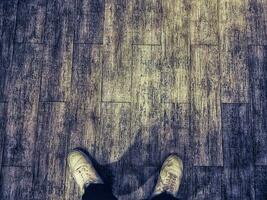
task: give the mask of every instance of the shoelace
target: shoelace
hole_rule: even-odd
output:
[[[77,169],[76,170],[80,176],[82,178],[83,182],[93,182],[94,178],[93,179],[92,174],[89,173],[89,169],[85,166],[82,166]]]
[[[177,178],[178,178],[177,176],[169,172],[167,172],[167,176],[163,179],[161,177],[161,183],[160,187],[161,185],[160,189],[164,191],[172,192],[173,193],[175,189],[175,186],[177,182]]]

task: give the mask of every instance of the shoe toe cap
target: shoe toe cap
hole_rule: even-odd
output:
[[[183,169],[183,163],[181,159],[176,155],[174,154],[175,155],[170,155],[166,160],[165,162],[170,163],[172,166],[180,168],[182,171]]]
[[[68,155],[67,160],[69,167],[75,167],[75,165],[79,162],[88,162],[82,152],[76,150],[72,150]]]

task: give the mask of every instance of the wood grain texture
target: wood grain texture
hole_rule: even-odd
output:
[[[72,61],[73,53],[74,27],[75,9],[75,0],[47,0],[46,23],[44,37],[44,41],[46,44],[44,48],[44,65],[42,73],[41,101],[64,101],[68,100],[71,84]]]
[[[190,3],[190,24],[191,38],[191,42],[192,44],[201,45],[217,45],[218,43],[218,34],[219,30],[218,19],[218,1],[214,1],[210,0],[207,1],[203,0],[192,0]]]
[[[267,6],[266,1],[262,0],[249,0],[248,3],[247,23],[247,31],[248,43],[254,45],[266,45],[267,43]]]
[[[133,135],[140,134],[143,142],[148,144],[150,139],[150,135],[154,131],[158,131],[159,126],[161,105],[160,76],[160,69],[158,64],[160,60],[161,51],[159,47],[153,46],[141,46],[137,45],[139,46],[134,46],[133,59],[133,75],[132,92],[133,96],[132,103],[132,129]],[[139,157],[140,161],[143,162],[152,158],[148,153],[156,153],[152,151],[139,149],[139,151],[143,151],[142,154],[144,157]],[[154,156],[160,156],[155,154],[152,159],[158,160],[158,158]]]
[[[133,3],[134,3],[133,12],[133,17],[132,21],[133,25],[133,44],[150,45],[159,45],[161,44],[162,30],[162,19],[163,21],[162,12],[162,0],[146,0],[142,1],[138,0],[134,0]]]
[[[70,95],[71,80],[72,72],[72,67],[73,47],[73,43],[65,43],[59,46],[55,46],[45,45],[44,49],[43,62],[42,78],[41,93],[41,98],[40,96],[41,101],[65,101],[69,99]]]
[[[11,68],[7,78],[8,103],[7,118],[6,135],[4,157],[5,163],[6,165],[27,166],[31,166],[31,162],[33,157],[33,145],[35,141],[35,136],[37,120],[38,105],[40,89],[40,73],[42,65],[42,51],[43,49],[41,45],[33,44],[17,44],[14,48],[14,53]]]
[[[244,104],[223,104],[222,108],[223,124],[222,129],[224,141],[224,174],[223,179],[224,199],[255,199],[254,186],[253,188],[254,178],[254,170],[253,163],[254,165],[253,150],[253,143],[251,139],[251,132],[249,122],[249,109],[248,105]]]
[[[255,139],[255,159],[256,165],[267,165],[267,155],[266,157],[267,149],[266,145],[267,143],[267,126],[266,128],[267,120],[266,114],[267,110],[267,52],[267,48],[263,46],[251,46],[249,49],[250,54],[249,58],[249,62],[250,80],[250,94],[251,112],[252,132]]]
[[[41,0],[33,1],[27,0],[25,1],[19,1],[17,11],[16,32],[16,36],[15,41],[20,43],[25,42],[37,43],[41,43],[43,38],[44,28],[45,24],[46,8],[46,0]]]
[[[32,199],[32,180],[33,176],[31,167],[20,167],[16,166],[12,167],[8,166],[9,167],[4,167],[3,166],[1,175],[0,194],[0,198],[3,200],[8,200],[27,199]]]
[[[3,162],[2,156],[3,157],[4,146],[5,142],[6,132],[4,131],[6,131],[5,127],[6,129],[7,115],[6,117],[7,113],[7,103],[0,103],[0,173],[1,175],[1,171]]]
[[[209,199],[266,200],[266,167],[267,163],[266,104],[266,38],[267,5],[266,0],[38,0],[1,0],[0,5],[0,200],[27,200],[48,199],[76,200],[81,198],[79,190],[66,164],[67,153],[73,148],[80,147],[92,160],[95,167],[103,179],[113,190],[119,200],[135,200],[149,198],[158,177],[160,167],[169,154],[175,153],[183,159],[184,171],[181,186],[177,197],[190,200]]]
[[[216,47],[196,46],[192,51],[191,88],[192,95],[191,96],[192,107],[191,111],[192,121],[192,133],[194,145],[194,165],[199,166],[223,166],[222,149],[221,120],[220,93],[220,86],[219,82],[220,72],[218,61],[218,48]]]
[[[161,163],[160,158],[160,151],[157,147],[160,136],[160,122],[161,114],[160,72],[159,64],[161,57],[161,51],[159,46],[137,45],[133,47],[133,63],[132,102],[131,125],[131,129],[132,137],[136,139],[133,147],[130,151],[131,155],[131,163],[136,164],[135,168],[139,170],[143,169],[144,173],[147,172],[147,174],[143,174],[143,177],[135,177],[136,184],[137,186],[145,182],[145,177],[148,181],[149,178],[155,178],[155,174],[156,166]],[[133,199],[135,198],[140,199],[145,198],[149,195],[148,188],[150,193],[152,189],[149,183],[149,188],[144,187],[134,194]]]
[[[222,92],[221,97],[223,103],[237,103],[239,102],[244,103],[248,103],[248,78],[247,55],[247,48],[246,21],[246,17],[247,1],[242,1],[236,0],[232,1],[226,0],[221,0],[219,5],[220,13],[220,55],[221,77]]]
[[[190,199],[200,200],[205,199],[210,199],[218,200],[222,199],[222,167],[194,167],[193,170],[193,175],[192,180],[193,178],[192,185],[192,192],[193,196]]]
[[[95,141],[92,137],[97,135],[100,131],[101,98],[101,78],[103,50],[102,46],[98,45],[82,44],[75,44],[74,49],[73,72],[71,90],[71,98],[69,102],[68,112],[69,116],[68,117],[70,121],[70,148],[74,148],[77,145],[81,145],[81,147],[86,147],[91,153],[94,149],[95,145]]]
[[[99,163],[109,163],[118,161],[121,157],[123,155],[124,151],[128,149],[131,143],[132,139],[130,136],[130,114],[131,112],[129,103],[102,103],[101,110],[102,110],[101,115],[101,133],[97,137],[98,145],[96,158],[97,156]],[[105,149],[105,146],[110,146],[110,149]]]
[[[74,49],[73,72],[71,90],[71,96],[70,100],[67,104],[67,111],[66,119],[69,126],[69,141],[68,149],[69,151],[74,148],[79,147],[86,149],[92,156],[95,156],[96,148],[96,137],[100,134],[101,128],[100,122],[101,116],[101,89],[102,53],[102,46],[98,45],[84,44],[75,44]],[[71,176],[69,169],[67,168],[65,190],[65,199],[80,199],[79,195],[78,188]]]
[[[67,43],[68,45],[73,42],[74,34],[75,4],[75,0],[47,0],[46,17],[46,22],[44,36],[44,42],[47,44],[58,46],[62,46]]]
[[[177,104],[167,103],[162,105],[161,109],[158,112],[160,122],[154,127],[143,128],[140,132],[136,134],[134,141],[129,149],[122,157],[126,161],[120,165],[122,169],[119,174],[123,177],[124,182],[129,184],[129,188],[125,187],[124,190],[129,192],[129,194],[122,193],[119,197],[121,199],[141,199],[148,198],[154,188],[154,184],[158,177],[159,169],[157,166],[160,166],[166,158],[168,156],[172,153],[178,154],[183,160],[185,168],[184,170],[183,181],[177,197],[184,199],[188,199],[189,196],[188,191],[191,181],[191,165],[192,167],[191,152],[189,146],[189,117],[188,113],[189,108],[189,104]],[[148,131],[148,142],[144,142],[141,132]],[[139,125],[135,123],[135,126],[146,126],[139,121]],[[142,161],[143,157],[147,157],[147,160]],[[129,167],[127,169],[126,166],[128,162]],[[138,171],[142,171],[142,173],[135,173]]]
[[[161,66],[161,83],[160,88],[162,92],[162,97],[161,102],[170,103],[189,103],[189,68],[190,56],[189,39],[188,11],[189,7],[186,1],[177,1],[167,0],[162,2],[163,4],[163,15],[164,19],[163,24],[162,58],[161,63],[157,64]]]
[[[9,68],[11,62],[13,50],[13,41],[15,34],[16,17],[17,9],[17,0],[14,0],[10,1],[1,1],[0,6],[1,13],[0,16],[0,34],[1,32],[0,39],[0,101],[6,101],[7,99],[6,94],[7,92],[5,88],[6,84],[6,76],[7,74],[10,69]]]
[[[65,112],[66,108],[65,103],[52,103],[41,103],[39,110],[38,119],[38,129],[36,141],[35,145],[34,160],[34,177],[33,181],[34,191],[34,199],[45,199],[54,200],[59,199],[63,200],[64,198],[66,160],[67,152],[67,145],[68,133],[65,121]]]
[[[267,192],[266,187],[267,189],[267,170],[266,166],[257,166],[255,170],[255,199],[259,200],[263,200],[267,198]]]
[[[128,151],[133,143],[133,136],[131,136],[131,108],[129,103],[102,103],[101,112],[101,131],[97,138],[97,145],[95,158],[101,165],[105,164],[112,173],[112,186],[114,194],[118,196],[126,193],[126,190],[131,190],[132,188],[131,182],[132,180],[128,178],[128,173],[132,173],[130,167],[130,159]],[[127,169],[125,165],[127,162],[129,165]],[[107,146],[111,147],[108,149],[104,148]]]
[[[104,38],[103,75],[103,82],[102,101],[131,102],[131,89],[132,67],[132,26],[131,22],[132,16],[132,1],[127,1],[122,0],[118,1],[109,1],[106,3],[105,10]]]
[[[92,1],[82,0],[78,0],[76,3],[77,11],[75,23],[75,43],[81,43],[98,44],[102,44],[103,42],[104,19],[105,12],[104,11],[105,6],[103,0],[99,1],[94,0]]]

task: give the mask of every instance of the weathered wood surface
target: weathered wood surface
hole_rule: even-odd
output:
[[[0,40],[0,101],[5,101],[6,99],[5,87],[6,83],[6,73],[7,75],[9,69],[13,51],[13,43],[15,35],[16,18],[17,8],[17,4],[18,0],[13,0],[11,1],[1,1],[0,4],[0,35],[1,33]]]
[[[44,34],[44,42],[47,44],[58,46],[63,45],[65,45],[73,42],[74,34],[74,28],[77,23],[75,20],[75,0],[47,0],[46,7],[46,19]]]
[[[224,149],[223,153],[224,155],[223,186],[224,184],[223,191],[224,189],[223,198],[226,199],[255,199],[254,185],[254,170],[253,143],[249,119],[249,108],[247,104],[223,104],[222,109],[222,113],[223,125],[222,129],[224,141]]]
[[[223,103],[248,103],[248,93],[249,81],[247,61],[247,49],[246,20],[247,0],[243,1],[237,0],[220,0],[219,8],[220,10],[219,16],[220,20],[219,28],[220,30],[220,54],[221,76],[221,98]]]
[[[219,28],[218,30],[219,25],[218,8],[218,2],[220,1],[206,0],[191,0],[190,19],[191,41],[192,44],[197,45],[218,45],[218,36]]]
[[[189,28],[189,19],[188,15],[189,11],[189,4],[185,1],[177,1],[167,0],[162,2],[164,20],[162,30],[163,34],[162,39],[162,48],[161,71],[161,83],[160,87],[162,92],[161,102],[168,103],[189,103],[189,92],[190,88],[189,79],[190,48],[189,39],[190,41]]]
[[[131,73],[132,69],[132,35],[133,33],[131,20],[133,11],[132,0],[127,1],[123,0],[117,1],[118,0],[107,1],[105,8],[105,13],[104,34],[103,38],[104,42],[103,47],[103,76],[102,78],[103,82],[102,101],[131,102],[131,81],[132,77]]]
[[[47,199],[78,200],[80,196],[78,188],[70,174],[66,161],[67,152],[76,147],[83,148],[92,159],[102,177],[111,187],[120,200],[134,200],[147,198],[152,191],[162,162],[171,153],[177,153],[184,162],[184,174],[178,197],[191,200],[222,199],[263,200],[267,199],[267,130],[266,126],[267,122],[267,59],[267,4],[266,0],[96,0],[1,0],[0,5],[0,200],[28,200]]]
[[[133,38],[133,44],[140,45],[161,45],[162,29],[162,23],[163,19],[162,14],[163,14],[162,9],[162,0],[146,0],[142,1],[138,0],[133,0],[133,12],[132,16],[133,16],[132,20],[133,34],[132,32]]]
[[[31,166],[32,164],[33,155],[36,131],[40,88],[40,74],[42,66],[42,52],[43,48],[42,45],[21,43],[14,46],[14,51],[12,63],[7,78],[7,83],[6,87],[8,92],[8,101],[7,116],[6,133],[3,158],[6,165]]]
[[[222,167],[208,167],[204,166],[206,167],[194,167],[192,177],[192,198],[190,199],[199,200],[210,200],[215,199],[213,200],[218,200],[222,199],[222,193],[223,195],[222,186],[223,182],[222,177]]]
[[[66,117],[65,118],[66,111],[66,107],[65,103],[59,102],[45,102],[40,104],[39,109],[37,135],[35,144],[34,161],[33,196],[35,200],[47,199],[54,200],[58,199],[60,200],[64,200],[65,184],[65,177],[66,160],[61,158],[66,157],[67,153],[67,137],[68,139],[67,123],[65,123]]]
[[[17,11],[16,32],[16,36],[15,41],[20,43],[25,42],[37,43],[41,43],[43,39],[44,28],[45,24],[46,8],[46,0],[41,0],[33,1],[27,0],[25,1],[19,1]]]
[[[6,118],[7,112],[6,114],[7,108],[7,104],[5,103],[0,103],[0,173],[2,168],[2,163],[3,159],[2,157],[3,155],[5,139],[5,132],[6,128],[5,130],[7,120]]]
[[[81,43],[98,44],[102,44],[103,42],[103,32],[104,26],[103,26],[105,14],[104,9],[105,7],[104,0],[98,0],[100,1],[94,0],[90,1],[86,0],[78,0],[77,2],[76,0],[76,5],[75,28],[75,43]]]
[[[218,47],[197,46],[192,49],[191,81],[191,104],[192,108],[191,110],[192,128],[194,156],[194,165],[199,166],[222,166],[223,164],[222,144],[221,123],[220,87],[219,81],[220,71],[218,61]]]
[[[251,115],[252,123],[251,127],[252,129],[252,133],[255,139],[255,159],[256,165],[267,165],[267,133],[266,135],[267,129],[267,119],[266,115],[267,111],[267,69],[267,46],[251,46],[249,49],[250,53],[249,62],[248,60],[249,65],[250,75],[250,87]]]
[[[68,104],[66,120],[69,125],[69,140],[68,151],[76,147],[80,147],[86,149],[94,157],[96,151],[95,146],[96,138],[101,129],[100,123],[101,105],[101,80],[102,46],[93,44],[75,44],[74,47],[73,67],[71,93],[71,98]],[[70,176],[69,171],[67,171],[66,180],[66,188],[65,199],[78,199],[79,195],[77,185],[73,182],[73,178]]]
[[[257,166],[255,170],[255,199],[263,200],[266,199],[267,195],[267,189],[266,191],[267,184],[267,180],[266,178],[267,174],[267,170],[266,166]]]
[[[32,192],[32,181],[33,177],[32,168],[30,167],[10,166],[5,166],[2,168],[1,185],[0,184],[1,192],[1,199],[5,200],[14,199],[33,199]]]

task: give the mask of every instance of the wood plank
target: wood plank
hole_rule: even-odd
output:
[[[75,0],[64,0],[58,1],[52,0],[48,0],[47,5],[47,15],[45,31],[44,40],[47,44],[45,48],[44,55],[44,67],[42,77],[42,84],[41,101],[66,101],[69,97],[70,88],[71,84],[71,74],[73,51],[74,25],[74,21],[75,15],[74,11],[75,5]]]
[[[31,165],[33,150],[33,145],[35,141],[36,126],[37,120],[37,114],[40,89],[40,73],[42,66],[42,52],[43,50],[42,45],[32,44],[27,44],[16,44],[14,48],[14,53],[11,68],[8,74],[7,82],[8,102],[7,119],[5,147],[3,158],[5,162],[5,165],[12,166],[12,165],[19,166],[27,166]]]
[[[222,117],[223,121],[222,128],[224,143],[224,174],[223,176],[224,180],[224,184],[223,188],[224,192],[224,196],[223,199],[255,199],[254,188],[254,176],[253,167],[254,163],[253,152],[253,145],[252,138],[249,125],[249,109],[248,105],[244,104],[223,104],[222,109]]]
[[[161,48],[157,46],[139,45],[135,45],[133,48],[133,68],[132,99],[131,108],[132,112],[131,117],[131,137],[133,141],[129,150],[129,159],[128,163],[131,163],[131,167],[127,170],[128,178],[130,178],[130,191],[134,192],[125,199],[142,199],[147,198],[152,191],[153,187],[153,181],[156,177],[157,168],[162,164],[160,159],[161,155],[160,148],[157,147],[160,136],[161,105],[160,82],[160,69],[158,63],[160,63],[161,55]],[[148,180],[147,184],[144,183]]]
[[[132,127],[133,135],[140,134],[141,141],[147,144],[149,143],[150,139],[150,135],[157,134],[156,132],[152,134],[153,130],[158,132],[161,108],[161,104],[160,75],[161,74],[159,66],[157,63],[159,63],[161,58],[161,54],[160,47],[154,46],[134,46],[133,59],[133,71],[132,96],[133,94],[132,103]],[[143,151],[141,155],[136,159],[140,160],[137,162],[148,162],[151,157],[148,153],[156,153],[149,150],[142,149],[138,149],[138,151]],[[152,162],[159,160],[159,155],[154,155]],[[155,141],[152,137],[151,140]]]
[[[60,46],[66,43],[71,43],[73,42],[74,34],[75,4],[75,0],[47,0],[46,22],[45,29],[44,38],[44,42],[47,44],[53,45]]]
[[[42,42],[45,23],[46,9],[46,0],[41,0],[33,1],[29,0],[19,1],[17,14],[16,31],[16,37],[15,41],[20,43],[23,42],[40,43]]]
[[[13,50],[13,41],[15,33],[16,18],[17,6],[17,1],[19,0],[13,0],[11,1],[1,1],[0,6],[0,12],[1,10],[0,19],[0,101],[6,101],[7,97],[5,92],[6,78],[7,73],[10,69],[9,68],[11,61],[12,54]]]
[[[222,167],[194,167],[193,172],[192,193],[192,197],[189,199],[200,200],[221,200],[222,198]]]
[[[267,189],[266,191],[267,185],[267,167],[265,166],[257,166],[255,170],[255,199],[259,200],[263,200],[267,198]]]
[[[219,80],[220,76],[220,72],[218,58],[218,47],[200,46],[196,46],[192,51],[191,91],[192,100],[191,98],[192,108],[191,112],[192,116],[192,129],[194,156],[194,166],[222,166],[223,162],[222,149],[221,120],[220,111],[221,113],[220,100],[220,84]]]
[[[98,44],[102,44],[103,42],[104,19],[104,2],[103,0],[99,1],[94,0],[92,1],[82,0],[78,0],[77,3],[77,12],[75,24],[75,43],[81,43]]]
[[[6,130],[5,127],[6,129],[7,115],[6,117],[7,113],[7,103],[0,103],[0,173],[1,175],[1,171],[3,162],[2,156],[3,157],[4,146],[6,134]]]
[[[160,130],[158,140],[158,146],[160,153],[160,160],[164,160],[170,153],[175,153],[186,163],[192,161],[190,160],[189,139],[189,115],[190,113],[189,104],[167,103],[162,105],[160,116],[161,121],[159,122],[160,126]]]
[[[132,15],[132,1],[127,1],[123,0],[117,1],[114,0],[106,2],[105,9],[104,45],[103,76],[103,84],[102,99],[103,101],[126,102],[130,102],[131,100],[132,57]]]
[[[34,199],[49,199],[54,200],[59,199],[64,200],[64,194],[65,172],[66,165],[67,143],[68,133],[65,121],[65,112],[66,108],[65,103],[61,103],[57,102],[52,103],[41,103],[39,110],[38,119],[38,129],[36,142],[35,146],[34,173],[33,186],[34,184]]]
[[[73,47],[73,43],[67,43],[67,42],[59,46],[54,46],[46,45],[44,48],[43,65],[42,76],[41,97],[40,101],[66,101],[70,96],[71,79],[72,69]]]
[[[267,165],[267,146],[266,148],[267,142],[267,126],[266,128],[267,120],[267,92],[266,94],[267,88],[267,47],[261,46],[252,46],[249,48],[249,52],[250,52],[248,61],[250,76],[250,96],[251,110],[252,132],[255,139],[255,159],[256,165]]]
[[[217,1],[207,0],[209,1],[201,0],[192,0],[190,3],[190,22],[191,38],[191,42],[192,44],[205,45],[218,45],[218,34],[219,30],[218,21],[218,3]]]
[[[96,156],[99,163],[109,163],[119,161],[122,155],[128,150],[131,143],[130,130],[130,119],[131,111],[129,103],[102,103],[101,126],[101,132],[99,135],[98,133],[97,142],[98,140]],[[110,148],[104,148],[108,146]]]
[[[102,50],[102,46],[98,45],[82,44],[75,44],[74,47],[73,74],[72,80],[71,98],[68,104],[67,118],[69,126],[69,150],[78,147],[85,149],[94,157],[96,152],[96,139],[101,130],[100,114],[101,106],[101,76]],[[75,182],[71,176],[68,169],[66,174],[65,195],[65,199],[79,199],[79,190]]]
[[[3,167],[1,175],[0,186],[0,196],[1,200],[7,200],[28,199],[32,199],[32,179],[33,177],[31,167],[13,167],[7,166],[9,167]]]
[[[100,128],[101,92],[101,66],[103,54],[103,49],[101,45],[81,44],[75,44],[74,52],[73,69],[73,73],[72,80],[70,106],[68,106],[70,113],[69,117],[71,121],[72,126],[70,128],[71,132],[70,139],[70,149],[74,148],[78,146],[85,147],[89,150],[93,150],[95,146],[95,142],[93,138],[90,138],[100,133]]]
[[[248,43],[252,45],[266,45],[267,43],[267,11],[266,2],[263,0],[248,0],[248,4],[247,23],[247,31]]]
[[[238,23],[242,22],[243,23],[245,19],[246,13],[248,10],[248,1],[250,0],[220,0],[219,3],[219,14],[220,22],[222,23],[227,22]]]
[[[163,39],[162,46],[163,44],[162,62],[159,64],[161,68],[161,85],[162,97],[161,101],[167,103],[189,103],[189,66],[190,56],[189,39],[188,6],[186,1],[181,1],[163,0],[163,9],[164,17],[162,35],[163,33]]]
[[[125,170],[131,167],[131,163],[129,163],[129,150],[133,141],[133,137],[131,137],[131,127],[130,123],[131,111],[130,103],[102,103],[101,110],[102,108],[101,117],[101,132],[98,134],[97,139],[96,155],[95,156],[96,160],[101,164],[107,165],[108,169],[111,170],[113,176],[112,181],[112,185],[113,191],[115,195],[125,194],[125,190],[129,191],[131,180],[127,179],[127,175],[130,170]]]
[[[220,43],[220,60],[222,81],[222,85],[221,89],[222,91],[221,97],[223,103],[248,103],[248,69],[246,60],[247,56],[247,46],[246,23],[246,16],[247,2],[245,1],[236,0],[232,1],[228,0],[221,0],[220,3]]]
[[[138,0],[134,0],[133,15],[133,44],[146,45],[160,45],[161,43],[162,22],[163,18],[162,13],[162,0],[146,0],[142,1]]]

